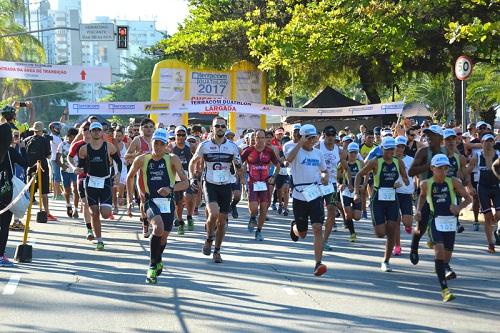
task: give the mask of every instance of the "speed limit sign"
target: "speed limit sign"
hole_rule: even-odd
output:
[[[462,80],[462,81],[467,80],[470,76],[472,72],[472,60],[468,57],[463,55],[458,58],[455,65],[455,72],[457,79]]]

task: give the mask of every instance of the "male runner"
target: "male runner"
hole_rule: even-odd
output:
[[[125,157],[128,163],[132,163],[133,160],[139,155],[151,152],[151,140],[155,127],[155,122],[148,118],[146,118],[141,121],[140,126],[140,135],[134,137],[127,150]],[[143,226],[143,237],[146,238],[150,237],[151,232],[149,229],[149,225],[148,220],[146,214],[144,210],[144,197],[140,197],[141,204],[140,202],[141,219]],[[138,188],[144,190],[143,178],[140,170],[138,180]]]
[[[420,192],[415,217],[417,221],[423,220],[422,211],[425,203],[429,206],[430,216],[430,228],[428,229],[429,235],[434,245],[435,257],[435,269],[442,291],[442,297],[444,302],[452,301],[455,297],[449,290],[447,285],[446,270],[446,263],[450,261],[455,242],[456,224],[456,220],[461,210],[471,203],[471,199],[459,179],[447,177],[448,168],[450,165],[448,158],[443,154],[437,154],[432,158],[431,163],[432,176],[420,183]],[[457,205],[457,193],[464,199],[461,203]]]
[[[248,225],[248,231],[252,233],[256,225],[255,240],[259,241],[263,241],[262,230],[267,215],[267,211],[271,202],[271,197],[274,183],[280,168],[279,160],[275,153],[270,147],[266,146],[266,131],[259,129],[253,134],[256,136],[256,144],[245,149],[241,155],[242,162],[246,162],[248,167],[248,195],[250,218]],[[276,168],[274,176],[269,177],[269,169],[271,162]],[[258,224],[257,221],[257,214],[258,216]]]
[[[215,239],[215,247],[213,255],[213,259],[215,263],[222,263],[223,261],[221,257],[220,250],[225,234],[227,216],[230,210],[231,192],[231,185],[232,179],[230,171],[231,164],[235,166],[238,176],[241,172],[241,161],[239,149],[233,142],[226,139],[225,136],[227,125],[226,119],[221,117],[214,117],[212,124],[212,138],[201,143],[198,147],[189,165],[189,174],[195,175],[197,165],[200,161],[204,161],[203,182],[203,189],[208,211],[207,228],[207,238],[203,247],[203,254],[210,255],[212,251],[212,246],[214,239],[214,231],[216,228]],[[192,175],[190,181],[192,187],[195,189],[199,188],[198,179]]]
[[[391,137],[384,137],[381,145],[383,152],[383,156],[368,161],[364,168],[359,171],[355,178],[354,189],[357,191],[354,200],[357,201],[361,199],[361,194],[359,188],[362,178],[372,172],[374,175],[374,191],[370,208],[374,227],[375,234],[380,238],[387,236],[387,239],[385,247],[384,260],[381,264],[381,270],[385,272],[392,272],[389,262],[395,241],[396,228],[398,228],[399,210],[395,189],[401,185],[397,181],[400,176],[406,186],[410,183],[403,162],[394,156],[396,145],[395,139]]]
[[[322,263],[323,249],[323,239],[322,230],[324,219],[324,213],[323,198],[318,186],[320,182],[324,185],[328,185],[329,177],[325,161],[323,155],[318,149],[314,148],[318,135],[316,128],[313,125],[308,124],[301,126],[298,135],[299,139],[291,151],[284,148],[286,158],[290,165],[294,185],[292,194],[294,219],[291,224],[290,231],[290,236],[293,241],[297,242],[299,238],[305,238],[307,234],[308,226],[310,220],[314,236],[314,247],[315,261],[314,276],[320,276],[327,272],[327,266]],[[290,145],[289,141],[285,146]]]
[[[134,193],[134,178],[139,171],[142,170],[144,189],[143,195],[145,199],[144,205],[148,220],[152,226],[152,235],[150,241],[150,261],[149,268],[147,272],[146,282],[153,284],[157,283],[157,278],[163,271],[162,255],[165,249],[168,237],[173,225],[174,209],[173,194],[176,192],[186,190],[189,184],[180,160],[175,154],[168,154],[167,147],[167,133],[165,129],[161,128],[155,131],[152,137],[152,153],[143,154],[135,159],[129,172],[127,178],[127,193],[129,205],[128,213],[130,217]],[[175,181],[177,177],[180,181]]]
[[[85,194],[91,213],[91,221],[97,244],[96,250],[100,251],[104,250],[104,244],[102,240],[100,214],[105,219],[110,217],[112,213],[111,209],[112,205],[112,194],[111,165],[112,167],[111,157],[116,163],[118,172],[114,177],[114,183],[118,182],[122,167],[122,163],[119,155],[114,145],[102,139],[102,125],[98,122],[94,122],[90,124],[89,130],[91,134],[91,138],[90,142],[80,148],[78,155],[79,159],[85,160],[84,169],[87,175],[85,182]]]

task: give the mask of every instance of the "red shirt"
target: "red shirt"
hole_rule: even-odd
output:
[[[71,145],[69,153],[69,155],[71,158],[75,158],[75,156],[78,156],[78,153],[81,147],[85,145],[87,143],[83,140],[79,140]],[[78,175],[78,179],[81,179],[86,177],[87,176],[86,173],[82,173]],[[78,166],[80,167],[80,160],[79,158]]]
[[[280,142],[281,141],[276,140],[278,139],[274,137],[271,142],[272,145],[278,148],[278,150],[282,151],[280,150],[282,150],[282,146]]]
[[[263,151],[259,152],[255,147],[252,146],[247,148],[243,151],[241,155],[242,161],[247,162],[249,170],[249,182],[266,181],[269,177],[269,167],[270,163],[277,164],[280,162],[278,158],[272,149],[266,146]]]

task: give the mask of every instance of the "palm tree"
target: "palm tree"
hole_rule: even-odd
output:
[[[479,114],[486,111],[496,105],[500,104],[500,68],[497,66],[493,66],[485,64],[477,64],[474,68],[473,72],[467,83],[467,103],[471,108],[472,116],[471,114],[471,119],[478,119]]]

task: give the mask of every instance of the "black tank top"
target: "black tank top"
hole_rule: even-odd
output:
[[[427,190],[430,191],[432,199],[434,210],[434,216],[450,216],[454,215],[450,212],[451,198],[450,190],[446,182],[441,183],[437,183],[433,182],[431,188]]]
[[[158,194],[158,190],[163,187],[170,187],[170,177],[168,171],[166,158],[162,158],[156,162],[152,157],[148,162],[146,176],[148,189],[147,198],[158,198],[163,197]]]
[[[188,169],[189,163],[192,157],[192,154],[190,149],[186,144],[183,149],[178,148],[177,145],[173,147],[172,152],[174,154],[178,156],[181,162],[183,169],[183,170],[187,171]]]
[[[86,171],[88,175],[99,177],[108,177],[110,174],[110,165],[106,142],[103,142],[101,147],[97,151],[92,148],[90,143],[87,144],[87,169]]]
[[[449,177],[458,177],[459,163],[458,158],[454,153],[454,155],[450,157],[448,155],[448,157],[450,164],[447,175]]]
[[[348,167],[352,177],[348,185],[354,186],[354,181],[357,174],[360,170],[359,162],[357,161],[356,161],[352,164],[351,165],[348,161]],[[363,180],[362,178],[360,185],[363,185]]]
[[[418,149],[417,148],[417,144],[414,140],[411,147],[407,146],[405,148],[405,155],[407,155],[414,158]]]
[[[384,161],[381,166],[382,168],[379,172],[380,178],[379,187],[384,187],[393,188],[395,183],[399,177],[399,172],[397,167],[395,163],[390,163],[390,164]]]
[[[484,151],[477,155],[479,155],[478,163],[479,175],[479,181],[478,183],[482,186],[484,186],[490,188],[498,188],[499,186],[499,181],[498,179],[493,172],[492,169],[488,169],[484,155]],[[498,154],[496,151],[496,155],[493,159],[492,164],[494,163],[497,158],[498,160]]]

